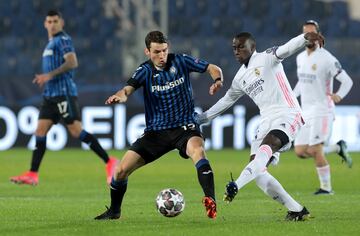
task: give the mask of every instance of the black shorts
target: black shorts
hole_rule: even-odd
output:
[[[180,155],[184,158],[190,158],[186,154],[186,148],[188,140],[193,136],[197,136],[203,138],[199,126],[194,124],[188,124],[188,125],[181,127],[171,129],[167,129],[158,131],[148,131],[143,134],[140,138],[135,141],[129,149],[137,153],[144,159],[146,163],[149,163],[161,157],[161,156],[174,149],[178,149]]]
[[[76,120],[81,121],[80,111],[77,99],[77,97],[71,96],[72,97],[66,96],[58,96],[56,97],[44,97],[43,103],[41,105],[40,110],[39,119],[48,119],[53,120],[54,124],[58,123],[62,118],[66,124],[72,124]]]

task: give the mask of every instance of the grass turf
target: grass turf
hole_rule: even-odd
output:
[[[129,183],[122,209],[122,219],[115,221],[96,221],[92,218],[103,212],[109,203],[109,192],[106,182],[104,165],[92,152],[76,149],[66,149],[62,151],[46,153],[40,171],[40,183],[37,187],[16,185],[9,182],[9,177],[20,173],[29,167],[31,152],[25,149],[15,149],[0,152],[0,235],[144,235],[306,235],[358,235],[360,231],[360,204],[358,204],[360,193],[359,153],[353,153],[354,165],[351,170],[335,155],[329,155],[328,159],[331,165],[333,187],[335,192],[334,196],[317,196],[311,195],[319,185],[313,161],[297,159],[292,151],[282,154],[279,166],[269,168],[270,171],[293,197],[308,208],[314,218],[304,222],[285,222],[286,208],[266,196],[253,182],[240,190],[234,201],[229,205],[221,201],[224,187],[230,176],[231,171],[236,179],[248,160],[248,150],[241,151],[227,150],[206,152],[215,174],[216,195],[218,202],[218,218],[214,220],[208,219],[201,204],[202,192],[198,182],[195,169],[191,161],[180,158],[177,152],[170,152],[157,161],[135,172],[129,179]],[[166,218],[157,213],[154,200],[160,189],[174,187],[184,194],[186,205],[184,212],[176,218]],[[110,153],[120,158],[123,151],[110,151]]]

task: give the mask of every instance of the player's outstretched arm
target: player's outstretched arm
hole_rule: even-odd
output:
[[[222,98],[210,108],[208,110],[201,114],[199,114],[198,120],[203,120],[203,123],[207,123],[221,114],[229,108],[241,97],[245,94],[242,90],[237,88],[234,84],[234,81],[233,84]]]
[[[321,47],[323,47],[324,43],[324,38],[321,34],[313,32],[309,32],[309,33],[298,35],[299,36],[293,38],[283,45],[277,48],[274,55],[280,60],[284,59],[292,55],[302,48],[308,43],[316,43]]]
[[[116,93],[115,94],[110,96],[105,102],[105,104],[109,105],[112,104],[121,103],[125,103],[130,95],[135,91],[135,88],[131,86],[125,86],[124,88],[120,90]]]
[[[223,76],[221,68],[213,64],[209,64],[207,70],[207,71],[210,75],[214,81],[214,83],[210,86],[209,93],[211,95],[212,95],[218,91],[223,85]]]

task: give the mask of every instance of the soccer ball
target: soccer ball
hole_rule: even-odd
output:
[[[173,217],[177,216],[184,210],[185,206],[185,201],[183,196],[181,192],[175,189],[171,188],[167,189],[165,189],[159,192],[159,193],[156,198],[156,206],[159,213],[166,217]]]

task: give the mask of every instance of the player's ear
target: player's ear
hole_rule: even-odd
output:
[[[147,48],[145,48],[144,51],[145,55],[149,57],[150,57],[150,50]]]

